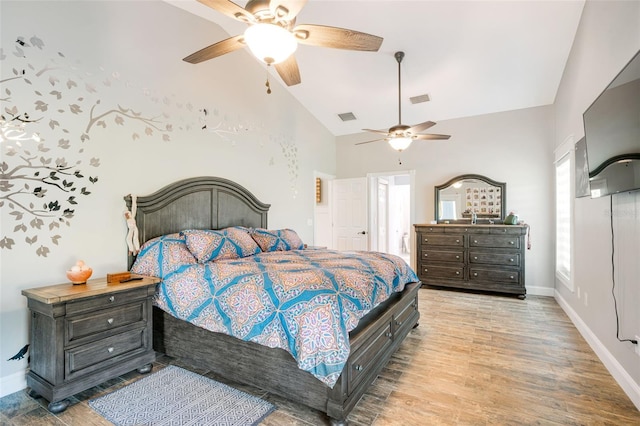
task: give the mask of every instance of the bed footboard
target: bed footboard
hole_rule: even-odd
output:
[[[324,412],[330,417],[332,424],[345,424],[348,415],[410,331],[418,323],[418,291],[420,287],[420,282],[408,284],[402,293],[395,294],[386,302],[369,313],[350,334],[351,354],[336,385],[330,388],[307,372],[299,369],[293,357],[285,350],[270,348],[251,342],[247,342],[219,333],[214,333],[175,318],[154,307],[154,349],[194,367],[212,371],[227,379],[257,387]]]

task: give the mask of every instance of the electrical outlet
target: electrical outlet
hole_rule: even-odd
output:
[[[640,336],[636,334],[635,339],[637,343],[635,345],[635,353],[640,356]]]

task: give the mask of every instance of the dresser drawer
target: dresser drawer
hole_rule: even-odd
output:
[[[66,314],[69,315],[89,311],[93,311],[106,308],[117,305],[130,302],[134,300],[148,298],[148,293],[147,288],[136,288],[131,290],[106,294],[71,302],[67,303],[66,308]]]
[[[420,232],[427,233],[443,233],[445,232],[443,227],[433,227],[425,226],[427,227],[422,227],[420,228]]]
[[[483,252],[479,252],[469,251],[469,264],[484,264],[495,265],[516,266],[516,267],[520,266],[520,253],[505,253]]]
[[[417,295],[401,312],[394,316],[393,330],[394,338],[396,338],[400,330],[404,327],[408,327],[408,322],[416,313],[418,309],[418,300]]]
[[[449,251],[427,250],[421,250],[422,255],[421,258],[424,263],[445,261],[443,262],[456,262],[460,263],[464,262],[464,251]]]
[[[110,330],[116,330],[121,327],[132,324],[139,323],[143,326],[146,321],[147,315],[147,301],[144,299],[125,305],[117,306],[89,313],[66,317],[65,322],[66,326],[65,343],[66,345],[77,341],[86,337],[95,335]]]
[[[87,374],[99,369],[106,368],[113,364],[129,357],[135,356],[146,351],[146,329],[136,329],[127,332],[118,334],[95,342],[76,347],[71,349],[65,350],[65,380],[70,380],[82,375]]]
[[[454,266],[450,267],[446,266],[435,266],[425,265],[419,269],[419,273],[420,277],[424,277],[424,279],[434,279],[438,278],[460,280],[464,279],[464,266]]]
[[[421,239],[419,243],[424,246],[443,246],[464,247],[464,235],[460,235],[430,234],[423,234]]]
[[[499,270],[500,269],[491,270],[493,269],[488,269],[470,268],[469,275],[469,279],[471,282],[476,281],[485,281],[507,283],[519,284],[519,271]]]
[[[348,372],[349,376],[348,385],[348,393],[350,394],[366,376],[368,369],[364,366],[374,367],[374,359],[379,356],[382,356],[386,348],[392,344],[392,338],[391,323],[388,323],[385,327],[381,327],[362,347],[352,354],[348,363]]]
[[[473,234],[469,236],[469,247],[481,247],[504,248],[509,248],[520,249],[520,236],[512,236],[508,235],[504,236],[496,235],[479,235]]]

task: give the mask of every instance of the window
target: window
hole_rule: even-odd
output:
[[[556,275],[560,281],[573,291],[573,287],[571,277],[571,204],[572,200],[571,189],[571,166],[570,155],[566,154],[561,159],[556,162],[556,264]]]

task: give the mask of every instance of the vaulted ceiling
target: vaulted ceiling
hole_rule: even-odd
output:
[[[398,65],[394,57],[395,51],[405,51],[405,57],[402,63],[402,124],[412,125],[429,120],[436,121],[553,104],[578,25],[585,0],[420,1],[382,0],[340,1],[309,0],[298,15],[297,23],[326,25],[347,28],[383,37],[384,41],[378,52],[359,52],[300,45],[295,53],[301,74],[302,83],[288,87],[282,84],[282,90],[287,90],[336,136],[361,132],[363,128],[386,129],[398,123]],[[218,25],[232,36],[243,33],[246,25],[211,9],[195,0],[167,0],[167,2],[207,19]],[[427,94],[431,101],[414,104],[408,98]],[[352,112],[357,120],[342,121],[337,114]],[[221,40],[202,40],[203,47]],[[281,81],[274,71],[272,80]],[[429,132],[438,133],[437,124]],[[243,8],[247,1],[236,1]]]

